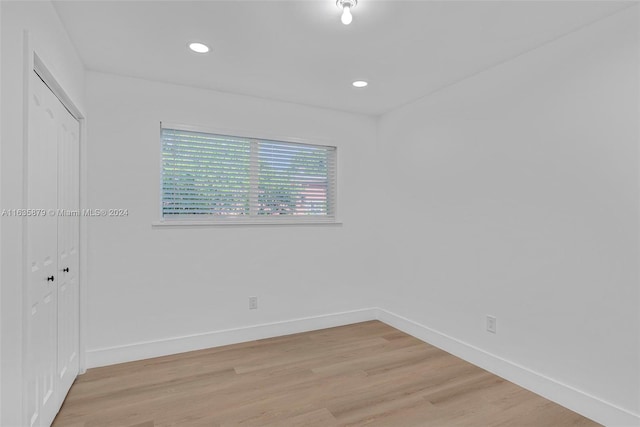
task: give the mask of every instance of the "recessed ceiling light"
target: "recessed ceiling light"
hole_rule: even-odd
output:
[[[194,52],[203,54],[209,52],[210,48],[206,45],[198,42],[191,42],[193,43],[189,43],[188,47]]]
[[[352,82],[352,85],[357,88],[363,88],[367,86],[368,84],[368,82],[360,80]]]

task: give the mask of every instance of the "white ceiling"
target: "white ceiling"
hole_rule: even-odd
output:
[[[342,26],[335,0],[233,1],[60,1],[53,3],[88,69],[99,71],[374,115],[381,114],[529,50],[629,6],[633,2],[555,1],[431,1],[361,0],[353,10],[354,20],[350,26]],[[186,50],[188,41],[201,41],[212,46],[209,55],[198,55]],[[371,83],[367,89],[353,89],[351,82],[357,79],[366,79]]]

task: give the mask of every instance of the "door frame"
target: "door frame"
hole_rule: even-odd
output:
[[[24,207],[28,198],[28,167],[29,111],[30,98],[33,92],[31,85],[31,73],[36,72],[63,105],[79,123],[80,128],[79,139],[79,207],[81,211],[87,208],[87,196],[86,179],[87,175],[86,124],[86,115],[68,93],[60,83],[51,67],[47,66],[40,53],[44,51],[29,31],[25,29],[24,34],[23,106],[24,110],[23,147],[23,181],[22,198]],[[79,296],[79,305],[78,309],[79,329],[79,374],[86,372],[86,292],[87,268],[87,218],[80,214],[79,245],[79,264],[80,272],[78,280]],[[21,220],[22,244],[22,315],[19,327],[22,340],[22,382],[21,387],[22,403],[21,417],[26,423],[26,406],[24,402],[26,395],[26,388],[24,384],[27,377],[26,372],[26,355],[28,339],[27,317],[28,287],[28,228],[26,216]]]

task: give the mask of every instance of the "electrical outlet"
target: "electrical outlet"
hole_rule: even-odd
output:
[[[495,316],[487,315],[486,318],[486,330],[491,333],[496,333],[497,320]]]
[[[258,297],[254,296],[250,296],[252,297],[249,297],[249,309],[252,310],[257,309],[258,307]]]

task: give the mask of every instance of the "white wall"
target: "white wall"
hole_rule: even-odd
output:
[[[267,323],[372,307],[376,243],[371,233],[375,220],[369,207],[371,164],[376,157],[376,123],[374,119],[357,115],[112,75],[89,72],[87,80],[89,127],[88,172],[89,206],[93,208],[126,208],[130,212],[127,218],[91,219],[88,224],[89,240],[87,345],[89,366],[191,348],[182,341],[166,341],[176,338]],[[342,226],[254,226],[191,228],[154,228],[151,223],[159,219],[160,121],[318,140],[338,147],[339,177],[338,211]],[[248,310],[248,296],[259,296],[259,310]],[[158,344],[146,353],[141,347]]]
[[[2,263],[0,262],[0,333],[2,330],[2,324],[3,326],[2,315]],[[2,370],[2,364],[0,361],[0,422],[2,419]],[[0,100],[2,99],[2,56],[0,53]],[[2,44],[2,7],[0,7],[0,48]],[[0,140],[3,138],[1,136],[2,132],[2,106],[0,101]],[[2,151],[0,148],[0,182],[1,184],[2,168]],[[0,337],[0,358],[2,354],[2,340]],[[0,239],[2,236],[2,223],[0,220]],[[0,202],[2,199],[2,187],[0,183]],[[2,248],[0,244],[0,261],[2,260]]]
[[[84,68],[52,6],[49,1],[27,2],[1,1],[1,74],[2,78],[0,168],[0,209],[13,209],[23,207],[23,143],[24,105],[23,101],[24,79],[24,30],[29,30],[31,46],[36,49],[40,57],[77,106],[83,109]],[[2,384],[1,388],[2,410],[0,426],[20,426],[21,400],[21,384],[22,334],[20,325],[22,320],[22,240],[20,219],[2,217],[0,248],[2,270],[0,280],[2,284],[0,295],[2,317],[0,327]]]
[[[640,379],[638,267],[638,180],[639,54],[637,6],[632,8],[386,115],[380,121],[380,151],[386,167],[388,206],[398,207],[386,216],[397,220],[383,223],[387,298],[381,306],[401,316],[635,414],[640,414]],[[485,332],[485,315],[497,315],[497,335]]]

